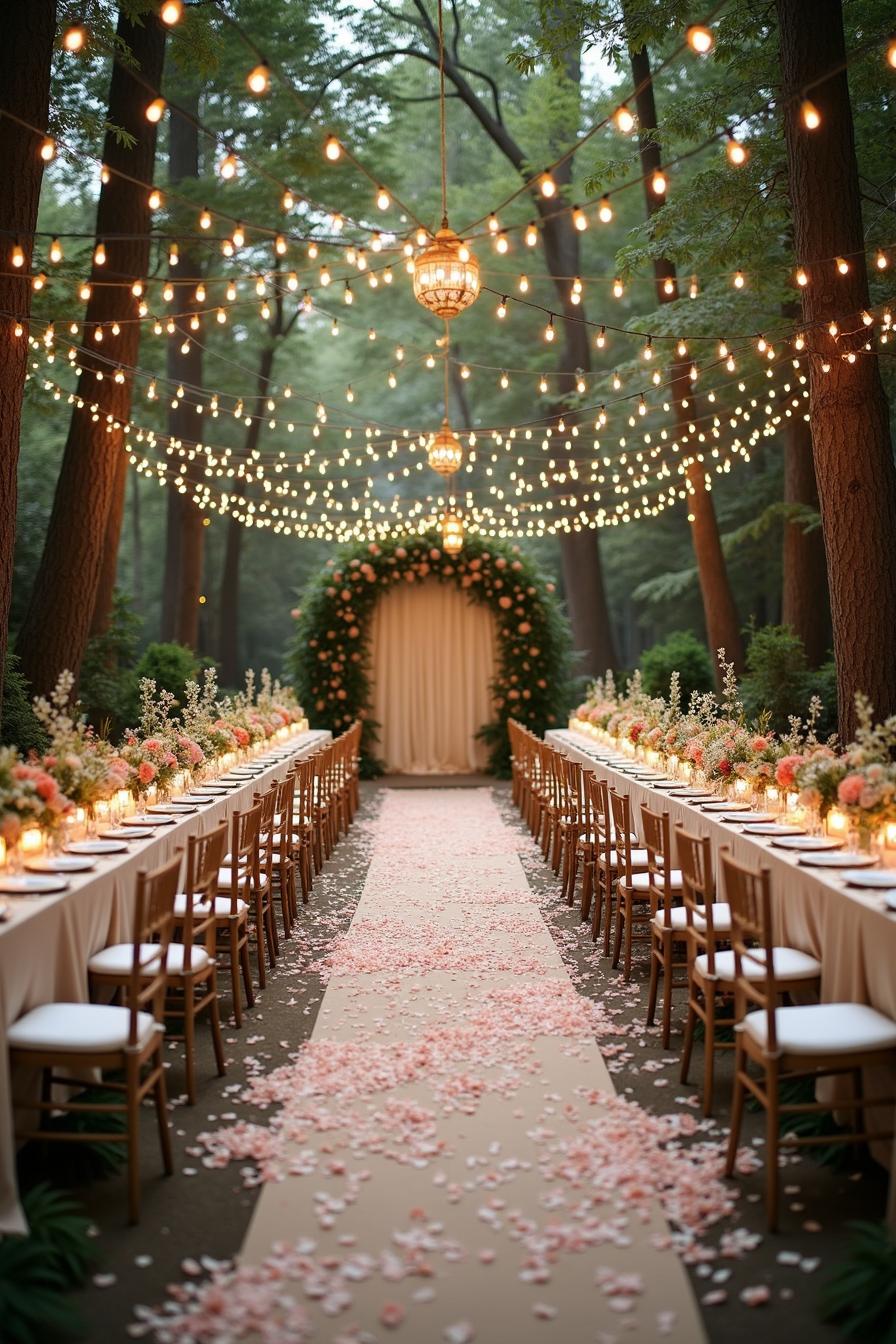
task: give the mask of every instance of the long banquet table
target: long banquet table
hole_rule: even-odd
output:
[[[799,854],[775,848],[768,839],[745,834],[739,825],[727,823],[686,799],[669,794],[616,769],[601,757],[606,754],[592,738],[572,730],[547,731],[545,741],[630,796],[633,827],[641,834],[641,805],[669,813],[672,829],[681,822],[690,833],[709,836],[715,857],[722,845],[728,846],[735,860],[757,867],[761,864],[770,868],[776,942],[810,953],[822,962],[821,999],[825,1002],[850,1002],[867,1004],[896,1019],[896,913],[886,909],[880,892],[851,888],[835,873],[799,864]],[[896,1080],[890,1071],[868,1071],[865,1090],[868,1096],[894,1096]],[[896,1174],[896,1146],[879,1142],[874,1149],[876,1158]],[[880,1109],[868,1113],[876,1132],[894,1130],[894,1115]],[[891,1180],[888,1221],[896,1227],[896,1180]]]
[[[185,850],[188,836],[207,832],[235,811],[251,804],[252,796],[283,776],[293,761],[317,750],[331,739],[329,730],[308,730],[282,744],[272,743],[270,764],[250,779],[174,823],[156,829],[151,839],[129,841],[127,852],[100,858],[92,872],[73,875],[66,891],[46,897],[4,897],[10,915],[0,926],[0,1234],[28,1231],[17,1191],[11,1082],[6,1034],[10,1024],[38,1005],[55,1002],[82,1002],[88,999],[87,962],[95,952],[109,945],[132,937],[136,872],[163,864],[179,847]]]

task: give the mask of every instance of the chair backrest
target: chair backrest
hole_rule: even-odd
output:
[[[654,911],[662,909],[664,916],[664,925],[671,928],[671,913],[674,902],[671,881],[671,842],[669,812],[658,813],[642,803],[641,811],[644,846],[647,851],[648,890]]]
[[[614,829],[613,844],[616,852],[618,880],[626,883],[630,881],[633,874],[633,868],[631,850],[631,808],[629,795],[618,793],[615,789],[609,789],[610,812]]]
[[[682,823],[678,823],[675,828],[678,859],[682,877],[682,893],[689,935],[689,959],[704,952],[708,959],[707,971],[711,975],[715,975],[716,937],[714,923],[714,907],[716,899],[716,889],[712,865],[712,848],[709,836],[695,836],[686,832]]]
[[[240,890],[248,892],[251,886],[258,881],[260,870],[259,840],[261,831],[261,804],[256,802],[253,806],[242,811],[235,811],[231,818],[231,860],[232,878],[230,890],[231,898],[231,914],[236,914]]]
[[[298,819],[300,826],[304,828],[311,817],[313,802],[313,784],[315,769],[314,756],[308,756],[297,762],[294,774],[294,804],[293,817]]]
[[[767,1014],[767,1050],[773,1054],[777,1051],[775,1011],[778,999],[772,952],[771,895],[769,868],[763,866],[757,871],[734,860],[729,847],[722,846],[720,856],[726,897],[731,911],[731,941],[735,964],[735,1019],[741,1021],[751,1003]],[[744,973],[744,962],[748,963],[752,973],[749,979]]]
[[[200,934],[214,928],[214,903],[218,890],[218,873],[223,861],[229,829],[227,820],[223,820],[217,827],[203,835],[188,836],[184,883],[185,911],[183,918],[182,931],[184,947],[184,969],[187,974],[191,970],[192,945],[195,938]],[[207,905],[209,910],[198,919],[194,909],[199,904]]]
[[[277,788],[276,805],[276,813],[279,817],[277,824],[279,839],[275,848],[281,858],[287,858],[292,849],[293,827],[293,821],[295,802],[295,775],[290,772],[280,783]]]
[[[591,802],[586,780],[588,772],[583,769],[579,762],[566,757],[565,764],[567,800],[580,834],[590,834],[593,828],[591,818]]]
[[[130,1012],[129,1045],[135,1048],[138,1038],[137,1012],[150,1010],[159,1022],[163,1020],[166,985],[167,956],[173,930],[175,901],[178,890],[182,851],[178,848],[173,857],[166,863],[151,871],[138,870],[136,884],[133,959],[128,983],[127,1004]],[[147,943],[157,944],[159,951],[149,962],[141,949]]]
[[[264,842],[259,848],[259,855],[260,871],[264,872],[269,877],[272,869],[273,847],[273,838],[275,826],[274,818],[276,814],[279,791],[279,784],[275,779],[264,794],[256,794],[254,801],[261,807],[259,832]]]

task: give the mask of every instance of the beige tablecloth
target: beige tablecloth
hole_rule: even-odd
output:
[[[82,1002],[88,999],[87,964],[90,956],[107,945],[128,939],[132,934],[133,905],[137,870],[154,868],[165,862],[178,846],[185,851],[188,836],[209,831],[277,778],[282,778],[291,761],[316,750],[331,738],[327,730],[310,730],[271,750],[271,763],[248,782],[178,822],[157,830],[152,839],[132,842],[125,853],[100,859],[94,871],[72,878],[68,891],[48,897],[4,898],[12,909],[8,920],[0,925],[0,1234],[27,1231],[17,1192],[12,1097],[6,1033],[9,1025],[34,1007],[50,1002]],[[17,1092],[29,1088],[27,1078]]]
[[[723,844],[728,846],[736,860],[757,867],[761,864],[770,868],[776,942],[810,953],[822,962],[821,999],[825,1002],[850,1002],[868,1004],[896,1020],[896,914],[886,911],[880,893],[849,888],[838,875],[798,864],[798,855],[773,847],[769,841],[745,834],[737,827],[723,822],[681,798],[674,798],[613,768],[599,759],[602,750],[593,739],[567,729],[547,732],[546,741],[630,796],[633,824],[640,830],[642,802],[656,811],[668,811],[672,827],[681,822],[691,834],[709,835],[715,855]],[[867,1096],[894,1096],[896,1078],[888,1071],[868,1071],[865,1082]],[[894,1128],[894,1115],[880,1108],[868,1112],[870,1123],[877,1132],[888,1132]],[[896,1152],[890,1144],[876,1144],[874,1155],[892,1171],[896,1171]],[[896,1226],[896,1181],[891,1182],[890,1221]]]

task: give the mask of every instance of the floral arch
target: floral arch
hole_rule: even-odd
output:
[[[296,626],[289,659],[297,690],[313,722],[339,732],[358,716],[363,720],[363,763],[368,774],[376,773],[376,726],[371,717],[370,621],[376,602],[388,586],[432,579],[457,585],[474,602],[488,605],[494,614],[498,649],[498,671],[492,687],[495,717],[478,731],[490,748],[489,765],[496,774],[508,773],[507,719],[513,716],[539,733],[564,720],[567,699],[570,642],[567,622],[553,587],[516,545],[475,537],[466,540],[459,554],[445,553],[437,533],[414,537],[400,537],[343,548],[308,585],[294,615]]]

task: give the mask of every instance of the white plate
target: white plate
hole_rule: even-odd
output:
[[[867,868],[875,867],[879,861],[875,856],[846,853],[839,851],[830,852],[812,853],[802,856],[798,861],[800,865],[834,869]]]
[[[186,795],[182,798],[175,800],[173,805],[184,804],[188,804],[196,807],[214,801],[214,795],[206,792],[197,792]]]
[[[748,804],[739,804],[727,802],[712,802],[703,805],[703,810],[707,812],[730,813],[740,813],[749,812],[750,809]]]
[[[864,888],[890,890],[896,890],[896,869],[880,871],[864,871],[860,869],[851,868],[843,871],[842,876],[849,885]]]
[[[160,814],[145,812],[136,814],[131,817],[122,819],[122,825],[126,827],[153,827],[171,824],[175,823],[176,817],[166,812]]]
[[[696,798],[710,800],[714,798],[713,794],[709,793],[704,789],[692,786],[682,786],[676,790],[677,795],[686,798]]]
[[[121,840],[129,842],[136,840],[152,838],[155,833],[151,828],[134,826],[123,826],[109,829],[103,833],[103,838],[111,840]]]
[[[831,837],[803,835],[785,836],[779,839],[773,839],[772,843],[777,847],[791,850],[810,851],[829,851],[841,849],[844,841]]]
[[[41,858],[26,861],[25,866],[28,871],[36,873],[54,874],[75,873],[92,870],[95,866],[95,860],[70,856]]]
[[[743,829],[745,834],[768,837],[798,836],[805,835],[805,829],[798,826],[770,823],[772,824],[758,824],[744,825]]]
[[[210,784],[203,787],[203,793],[205,797],[220,795],[228,792],[231,786],[220,784]]]
[[[180,814],[190,814],[194,813],[198,810],[195,803],[177,803],[173,802],[167,804],[148,807],[147,812],[156,816],[164,816]]]
[[[730,820],[734,823],[741,824],[762,824],[773,823],[776,815],[772,813],[752,812],[747,816],[741,812],[732,812],[722,815],[722,820]]]
[[[65,878],[61,877],[40,876],[27,874],[0,877],[0,893],[19,896],[36,895],[46,895],[64,891],[68,889],[69,883]]]
[[[98,839],[71,843],[65,846],[66,852],[81,855],[105,855],[125,852],[128,846],[121,841],[110,839]]]

